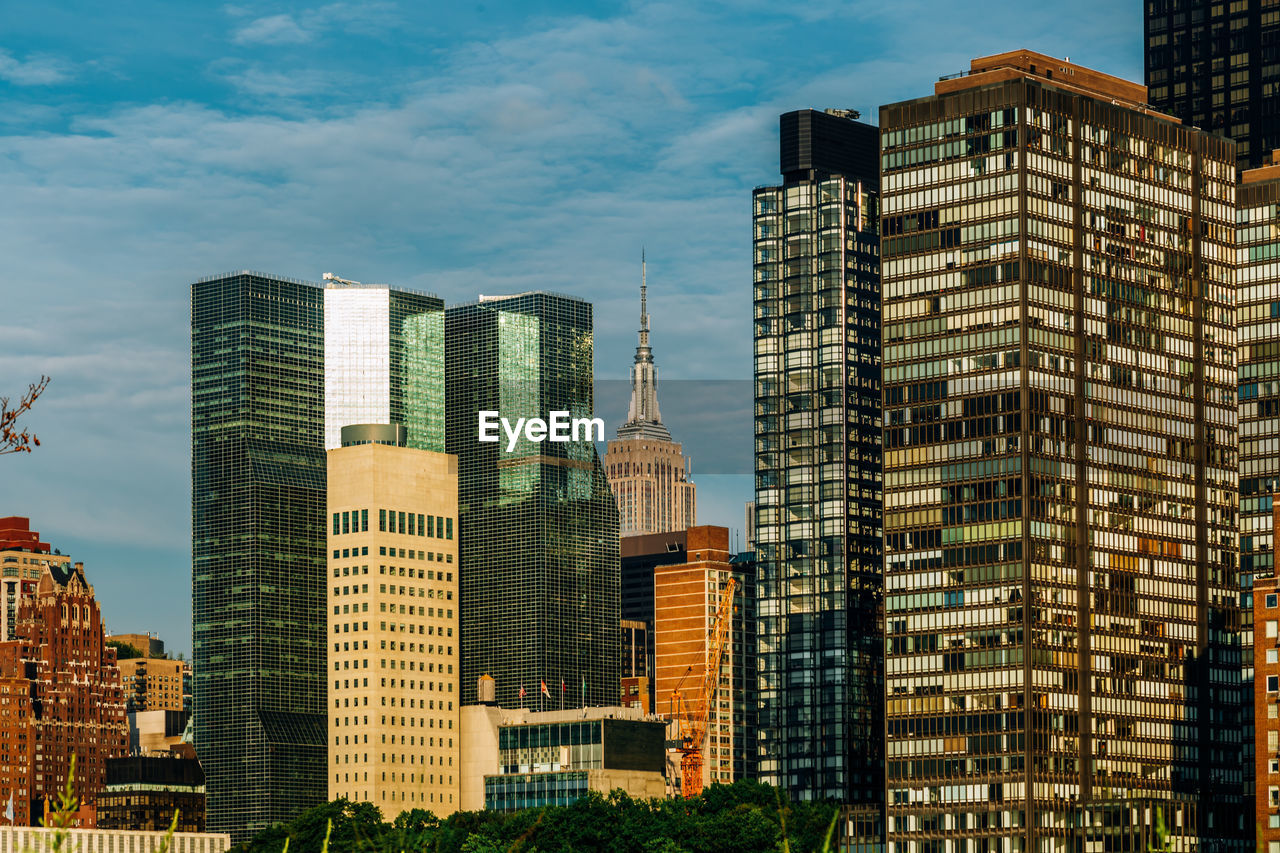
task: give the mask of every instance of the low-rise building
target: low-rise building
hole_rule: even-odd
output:
[[[97,809],[98,829],[112,829],[164,831],[170,827],[176,811],[178,816],[177,831],[199,833],[204,832],[206,801],[204,774],[192,748],[184,744],[166,754],[138,755],[107,760],[105,791],[99,795]]]
[[[569,805],[589,791],[607,793],[618,788],[637,799],[665,797],[665,722],[633,708],[615,706],[536,712],[525,709],[503,709],[493,705],[472,705],[461,708],[462,754],[462,810],[512,810],[550,805]]]
[[[224,853],[231,848],[230,834],[214,833],[191,833],[179,832],[168,838],[164,832],[91,829],[62,830],[66,836],[62,849],[79,853],[120,853],[125,850],[131,853]],[[4,826],[0,828],[0,853],[26,853],[33,850],[41,851],[53,849],[53,836],[58,830],[34,827]]]

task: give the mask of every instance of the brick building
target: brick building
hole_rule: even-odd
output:
[[[106,646],[99,607],[81,565],[61,555],[49,555],[47,550],[20,552],[30,563],[0,564],[5,579],[13,572],[40,571],[33,590],[16,601],[12,638],[0,643],[0,801],[13,803],[13,825],[36,824],[65,782],[73,753],[76,757],[74,789],[82,804],[81,825],[93,825],[94,804],[103,786],[106,759],[126,754],[128,741],[124,702],[114,650]]]

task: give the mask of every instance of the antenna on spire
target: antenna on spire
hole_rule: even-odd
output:
[[[644,247],[642,247],[642,273],[641,296],[641,332],[648,332],[647,295],[647,267]]]

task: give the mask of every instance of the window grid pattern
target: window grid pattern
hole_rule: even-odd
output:
[[[209,830],[230,833],[235,843],[325,800],[325,597],[325,461],[323,453],[323,378],[322,289],[307,283],[242,272],[192,284],[193,637],[195,662],[196,741],[207,778]]]
[[[1022,80],[883,108],[882,165],[884,256],[887,795],[889,850],[952,849],[977,834],[1004,851],[1058,849],[1079,823],[1078,803],[1125,799],[1172,800],[1213,790],[1218,834],[1239,830],[1238,627],[1235,532],[1234,298],[1231,257],[1235,152],[1229,143],[1100,101]]]
[[[883,752],[881,617],[878,216],[875,174],[832,174],[815,170],[790,174],[781,186],[758,188],[753,197],[754,255],[755,491],[758,589],[759,778],[801,799],[829,798],[847,802],[877,802],[882,796]],[[850,146],[876,147],[874,129],[849,121]]]
[[[498,704],[507,707],[527,706],[538,698],[543,679],[553,694],[548,706],[582,707],[617,704],[619,687],[619,600],[620,566],[617,507],[592,442],[535,443],[522,436],[510,454],[505,443],[479,443],[476,417],[478,411],[495,411],[514,424],[518,418],[547,417],[550,411],[569,411],[571,418],[589,417],[593,404],[592,317],[590,304],[571,297],[542,293],[530,293],[453,307],[446,311],[448,452],[459,456],[461,691],[463,704],[476,702],[477,678],[486,673],[495,678]]]

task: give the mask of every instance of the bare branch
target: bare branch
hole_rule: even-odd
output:
[[[43,375],[38,382],[29,385],[27,392],[11,407],[9,397],[0,397],[0,455],[15,453],[29,452],[40,445],[40,440],[27,429],[18,429],[18,421],[20,416],[30,410],[35,402],[47,388],[50,378]]]

